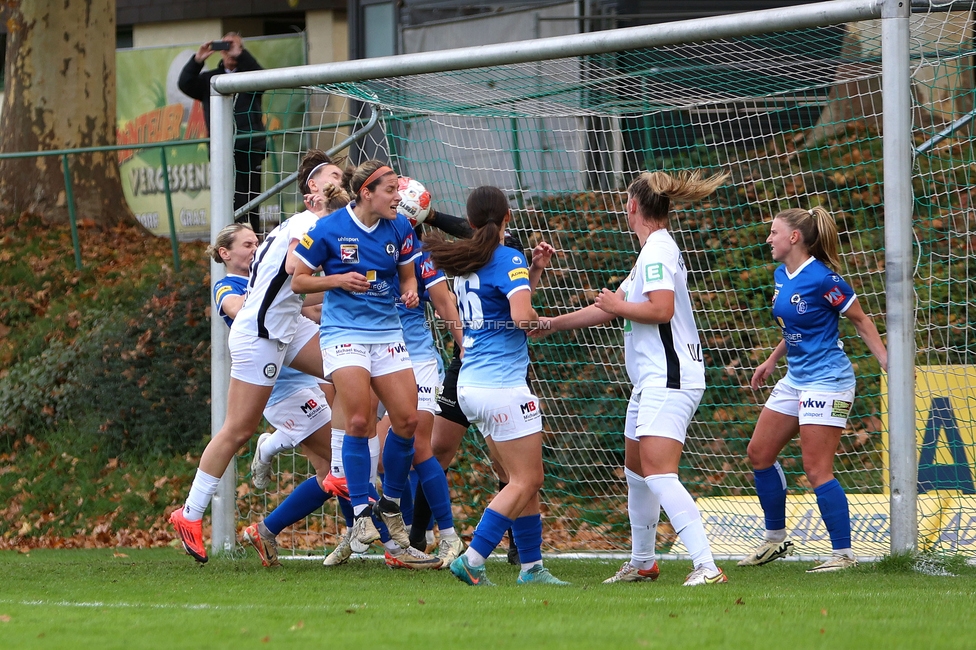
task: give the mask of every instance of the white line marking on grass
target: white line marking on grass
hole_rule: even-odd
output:
[[[227,610],[249,611],[254,610],[267,610],[269,605],[250,605],[246,604],[234,605],[218,605],[206,603],[200,604],[184,604],[174,603],[168,604],[90,601],[70,601],[26,600],[0,599],[0,605],[12,605],[46,607],[82,608],[137,609],[208,610],[216,611]],[[292,609],[322,611],[338,607],[304,605],[296,607],[288,606]]]

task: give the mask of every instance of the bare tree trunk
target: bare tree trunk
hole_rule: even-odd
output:
[[[0,151],[13,152],[49,150],[116,144],[116,69],[115,64],[116,0],[7,0],[6,92],[0,125]],[[37,213],[50,222],[67,222],[68,212],[61,156],[0,160],[0,211],[15,215],[25,210]],[[123,197],[116,151],[69,156],[73,190],[78,217],[105,227],[135,220]]]

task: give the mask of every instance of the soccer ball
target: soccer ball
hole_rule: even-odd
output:
[[[400,177],[398,183],[398,192],[401,198],[397,208],[397,213],[407,218],[413,226],[423,223],[430,213],[431,199],[430,194],[420,182],[408,177]]]

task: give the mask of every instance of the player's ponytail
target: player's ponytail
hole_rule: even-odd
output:
[[[344,207],[349,204],[351,200],[349,194],[343,189],[331,183],[324,185],[322,193],[326,200],[325,208],[327,213],[331,213]]]
[[[495,249],[499,246],[504,219],[510,212],[509,200],[500,189],[490,186],[477,187],[469,196],[466,205],[468,220],[475,230],[472,239],[449,242],[438,232],[429,233],[424,241],[424,248],[430,252],[431,259],[436,267],[453,276],[465,275],[483,267],[490,261]]]
[[[707,178],[703,178],[701,169],[692,171],[682,171],[672,174],[660,171],[641,173],[630,185],[627,190],[629,197],[636,201],[640,212],[645,220],[657,222],[666,222],[673,202],[680,201],[697,201],[710,195],[728,180],[729,174],[719,173]]]
[[[788,209],[777,214],[774,218],[778,218],[800,233],[804,244],[811,255],[834,271],[840,273],[841,265],[839,254],[839,236],[835,219],[831,213],[821,206],[817,206],[809,210],[805,210],[797,208]]]
[[[223,248],[228,250],[232,248],[235,242],[238,233],[244,230],[252,230],[251,226],[246,223],[233,223],[223,228],[218,234],[213,244],[209,245],[206,250],[206,255],[218,263],[224,264],[225,262],[220,255],[219,250]]]

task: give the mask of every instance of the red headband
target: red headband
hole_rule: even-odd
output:
[[[364,188],[368,188],[368,185],[373,181],[389,173],[396,173],[390,167],[386,166],[381,166],[375,170],[372,174],[370,174],[360,187],[360,191]]]

